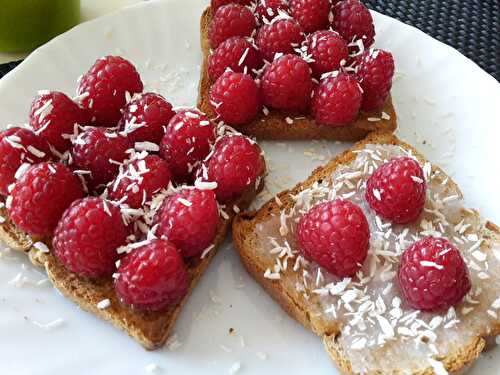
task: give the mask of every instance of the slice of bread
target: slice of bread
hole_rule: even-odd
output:
[[[397,120],[391,97],[389,96],[381,112],[369,113],[362,112],[354,123],[341,127],[330,127],[316,124],[310,116],[305,117],[301,116],[297,117],[293,115],[273,110],[266,116],[262,113],[258,115],[256,119],[238,130],[248,135],[255,136],[260,139],[279,139],[283,140],[302,139],[322,139],[344,141],[359,141],[372,131],[395,131],[397,124]],[[201,45],[203,56],[199,86],[198,108],[212,118],[217,117],[210,103],[209,94],[212,83],[208,74],[208,58],[211,50],[208,35],[209,26],[213,15],[212,8],[208,7],[201,16],[200,29]]]
[[[443,191],[455,194],[457,199],[462,197],[457,185],[439,168],[430,164],[414,149],[388,132],[371,133],[366,139],[360,142],[322,167],[315,170],[308,179],[296,185],[293,189],[281,192],[257,211],[239,214],[233,222],[233,238],[234,244],[246,269],[253,277],[281,306],[290,316],[322,338],[327,352],[342,372],[348,374],[357,374],[361,372],[350,360],[352,354],[357,359],[352,343],[356,338],[351,337],[350,341],[341,335],[348,314],[343,310],[330,317],[320,296],[310,289],[308,296],[300,285],[303,275],[295,269],[296,261],[287,255],[280,259],[282,265],[284,259],[288,261],[288,267],[284,266],[276,272],[277,252],[271,253],[273,247],[270,237],[280,240],[286,238],[291,245],[291,252],[295,251],[293,239],[293,226],[290,230],[292,237],[282,237],[280,223],[283,212],[290,213],[300,192],[325,183],[330,186],[333,172],[344,173],[344,168],[354,162],[360,151],[372,145],[396,145],[415,156],[421,164],[428,167],[430,176],[439,175],[442,180]],[[485,311],[491,307],[485,303],[492,303],[492,310],[500,304],[499,298],[494,305],[491,301],[481,302],[476,310],[458,323],[462,329],[472,322],[469,316],[484,317],[491,313],[490,319],[481,322],[464,332],[456,328],[448,329],[450,335],[466,335],[461,339],[450,339],[445,346],[439,346],[439,355],[435,355],[431,358],[415,359],[411,367],[405,365],[406,353],[412,346],[399,333],[397,325],[393,328],[396,333],[387,343],[379,347],[364,349],[366,361],[382,365],[363,370],[363,374],[377,375],[386,374],[397,375],[401,374],[424,375],[436,373],[440,375],[462,369],[477,358],[485,346],[485,338],[494,336],[500,333],[500,321],[496,311]],[[463,209],[456,220],[463,219],[462,224],[470,222],[477,223],[483,240],[480,244],[481,256],[487,253],[490,270],[488,292],[484,291],[491,300],[497,298],[500,286],[500,228],[490,222],[484,222],[476,211]],[[323,274],[325,281],[334,283],[339,280]],[[340,311],[341,297],[331,303]],[[318,285],[318,279],[313,275],[309,284]],[[480,280],[473,275],[472,285]],[[456,310],[465,313],[460,304]],[[368,290],[364,296],[377,292]],[[306,269],[318,271],[318,267],[314,267]],[[297,216],[291,216],[290,222],[294,221]],[[273,268],[278,275],[269,273]],[[378,327],[374,318],[373,327]],[[373,232],[370,242],[375,238]],[[375,275],[373,280],[382,276]],[[429,320],[433,315],[426,315]],[[400,355],[393,355],[399,351]],[[398,288],[395,282],[394,289]]]
[[[40,251],[36,241],[17,229],[15,225],[9,220],[5,209],[0,209],[0,216],[6,218],[5,222],[0,225],[0,240],[13,249],[26,252],[34,265],[44,267],[51,282],[62,294],[73,301],[83,309],[96,315],[126,332],[148,350],[154,350],[164,345],[168,338],[185,302],[215,255],[218,247],[223,243],[232,220],[235,214],[233,209],[233,205],[242,210],[247,208],[264,185],[264,179],[260,177],[258,186],[252,186],[238,199],[226,205],[227,219],[221,219],[214,243],[214,248],[202,259],[198,257],[187,262],[189,278],[189,293],[177,304],[161,312],[143,312],[133,310],[121,304],[115,293],[112,279],[93,280],[82,278],[68,271],[52,254]],[[98,303],[107,299],[111,302],[108,307],[102,309],[98,307]],[[43,243],[50,244],[50,239],[46,239]]]

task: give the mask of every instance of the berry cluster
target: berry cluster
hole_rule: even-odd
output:
[[[208,73],[213,83],[210,92],[210,101],[215,113],[230,126],[242,126],[254,120],[263,107],[295,114],[312,114],[317,124],[334,127],[349,125],[357,119],[360,111],[381,111],[390,92],[394,70],[394,62],[391,53],[373,48],[375,34],[372,16],[367,8],[358,0],[345,0],[332,3],[328,0],[260,0],[249,5],[247,1],[212,1],[213,18],[209,28],[209,39],[213,50],[208,59]]]
[[[336,199],[315,205],[299,219],[297,230],[297,241],[304,256],[312,260],[333,274],[339,277],[353,277],[362,266],[368,254],[370,234],[367,218],[360,207],[348,200]],[[461,301],[471,288],[467,267],[458,250],[444,238],[427,237],[413,243],[402,255],[398,272],[399,285],[404,299],[413,308],[430,311],[450,307]],[[427,188],[424,173],[418,162],[410,157],[394,158],[378,167],[368,180],[366,186],[365,198],[369,206],[378,215],[396,224],[407,224],[417,220],[424,208]]]
[[[199,256],[213,244],[219,225],[220,204],[227,203],[257,188],[258,180],[265,170],[260,148],[253,141],[223,124],[217,126],[197,109],[174,110],[171,104],[161,95],[143,91],[143,83],[135,67],[122,57],[108,56],[100,59],[79,80],[76,97],[72,99],[62,92],[41,91],[32,103],[27,126],[10,128],[0,133],[0,194],[5,197],[9,217],[16,226],[33,237],[52,242],[54,255],[69,271],[86,278],[110,278],[114,273],[116,293],[122,302],[137,309],[155,311],[169,306],[187,293],[189,282],[185,260]]]

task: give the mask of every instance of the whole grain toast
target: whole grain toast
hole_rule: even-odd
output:
[[[397,118],[390,95],[381,111],[372,113],[362,112],[354,123],[341,127],[330,127],[317,124],[312,118],[271,110],[267,116],[262,113],[252,122],[238,129],[244,133],[262,139],[290,140],[297,139],[322,139],[344,141],[359,141],[372,131],[394,131],[397,126]],[[209,27],[213,14],[210,5],[202,14],[200,22],[200,34],[203,57],[199,87],[198,108],[212,118],[217,117],[210,103],[209,94],[212,83],[208,74],[208,59],[211,49],[208,34]]]
[[[342,342],[341,331],[343,325],[339,319],[327,319],[323,310],[318,314],[318,298],[312,292],[307,299],[295,283],[301,276],[296,276],[290,264],[286,270],[281,269],[278,278],[271,277],[267,272],[275,267],[275,260],[270,254],[270,248],[263,248],[263,236],[272,236],[279,237],[280,233],[269,233],[265,225],[295,204],[294,198],[301,192],[328,179],[337,169],[349,164],[355,160],[359,151],[370,145],[396,145],[408,150],[422,163],[426,163],[424,157],[406,143],[402,142],[393,135],[387,132],[371,133],[367,138],[332,160],[326,165],[315,170],[310,177],[290,190],[283,191],[264,205],[257,211],[238,214],[233,223],[233,238],[234,244],[246,269],[253,277],[280,305],[291,317],[322,338],[328,354],[342,372],[348,374],[359,374],[353,368],[347,354],[353,347],[346,347]],[[398,358],[394,358],[394,367],[384,367],[363,373],[370,375],[388,374],[393,375],[407,374],[418,375],[444,374],[448,371],[454,372],[465,368],[477,358],[485,347],[486,338],[500,334],[500,321],[497,314],[493,311],[495,318],[488,324],[488,328],[474,331],[467,339],[450,343],[445,354],[436,355],[412,370],[398,367]],[[490,222],[485,221],[482,227],[485,240],[481,245],[481,251],[488,243],[487,254],[500,262],[500,228]],[[432,174],[442,174],[447,187],[462,197],[458,187],[439,167],[429,165]],[[476,211],[468,210],[461,213],[465,216],[479,220],[479,215]],[[492,280],[496,283],[496,297],[498,297],[499,276],[497,273]],[[394,346],[400,345],[404,348],[399,337],[394,341]],[[378,360],[378,352],[367,352]]]
[[[0,226],[0,240],[15,250],[26,252],[34,265],[45,268],[50,281],[61,293],[85,310],[111,323],[126,332],[148,350],[154,350],[164,345],[168,338],[183,306],[215,255],[218,248],[223,242],[235,213],[232,207],[236,206],[242,210],[248,207],[258,193],[263,189],[264,179],[260,178],[256,186],[251,185],[241,197],[227,204],[226,217],[221,218],[214,241],[214,247],[203,258],[199,257],[189,260],[187,264],[189,279],[189,292],[174,306],[170,307],[166,310],[157,312],[144,312],[133,310],[121,304],[116,295],[111,278],[96,280],[86,279],[68,271],[51,253],[43,252],[37,244],[38,239],[31,238],[19,229],[9,220],[7,212],[4,208],[0,209],[0,215],[6,219]],[[110,301],[109,307],[99,308],[98,303],[106,299]],[[43,243],[50,244],[50,239],[43,239]]]

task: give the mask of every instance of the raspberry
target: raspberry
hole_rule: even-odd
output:
[[[200,255],[202,251],[212,244],[216,234],[219,220],[219,213],[215,193],[209,190],[185,189],[180,192],[167,198],[163,203],[160,209],[157,221],[159,224],[156,235],[167,240],[175,245],[179,250],[184,258],[187,258]]]
[[[426,184],[423,171],[418,162],[409,157],[397,157],[381,165],[368,180],[366,190],[365,197],[371,208],[379,215],[386,219],[398,224],[403,224],[415,221],[422,212],[426,198]]]
[[[325,73],[339,70],[342,61],[347,61],[349,54],[348,48],[346,43],[338,33],[327,30],[322,31],[318,31],[308,36],[307,42],[308,52],[314,61],[310,63],[314,76],[320,78]]]
[[[329,15],[331,10],[331,6],[329,0],[290,0],[290,6],[291,14],[299,23],[305,33],[311,33],[318,30],[326,28],[329,22]]]
[[[211,0],[211,8],[214,10],[216,10],[222,6],[225,5],[232,3],[235,3],[243,5],[250,5],[252,1],[253,0]]]
[[[83,75],[79,82],[77,90],[79,95],[87,95],[81,100],[82,106],[90,111],[92,124],[102,126],[116,126],[121,117],[121,110],[126,103],[126,93],[132,96],[133,94],[142,92],[143,88],[143,84],[140,77],[133,64],[121,57],[117,56],[106,56],[97,60],[87,73]]]
[[[285,0],[259,0],[256,7],[256,12],[262,22],[265,20],[270,21],[278,15],[278,11],[280,10],[284,12],[288,12],[289,10],[288,6]]]
[[[276,60],[265,70],[261,80],[261,93],[264,104],[275,109],[297,111],[303,111],[307,109],[309,105],[313,86],[311,75],[311,70],[307,63],[300,57],[293,55],[284,55]]]
[[[37,135],[43,138],[58,151],[62,153],[71,148],[71,141],[69,136],[74,133],[75,124],[83,124],[86,116],[83,111],[75,102],[62,92],[57,92],[41,91],[32,103],[29,118],[30,125]]]
[[[160,144],[160,154],[168,163],[175,180],[181,182],[190,181],[197,167],[208,154],[212,145],[215,140],[215,126],[206,116],[197,110],[184,110],[175,115],[168,124],[166,132]]]
[[[323,79],[315,89],[312,101],[312,111],[316,122],[320,124],[336,127],[346,125],[353,122],[358,116],[362,98],[362,91],[356,79],[345,73],[341,73],[336,76],[330,76]]]
[[[28,129],[18,127],[14,127],[0,132],[0,195],[8,195],[8,186],[15,182],[15,176],[16,172],[23,163],[34,164],[44,161],[50,160],[50,151],[49,146],[45,140],[35,135],[35,133]]]
[[[228,68],[235,72],[247,72],[250,74],[252,71],[260,69],[263,63],[259,53],[251,43],[242,37],[232,37],[221,43],[213,53],[209,56],[208,63],[208,72],[211,79],[215,80],[225,72]]]
[[[203,179],[217,183],[216,193],[218,201],[225,202],[239,196],[249,187],[254,187],[258,177],[262,175],[264,171],[264,164],[259,147],[250,141],[247,137],[240,135],[234,135],[232,136],[223,136],[216,144],[213,153],[208,161],[206,169],[202,167]]]
[[[389,94],[392,84],[392,80],[394,72],[394,62],[392,53],[381,50],[375,50],[365,51],[361,58],[359,66],[357,68],[357,77],[364,92],[363,96],[362,109],[366,111],[373,111],[382,109]]]
[[[117,271],[118,275],[114,285],[117,294],[121,302],[135,309],[147,311],[157,311],[162,310],[174,304],[187,294],[189,285],[189,276],[184,263],[175,246],[164,240],[155,239],[140,247],[125,256],[121,261]]]
[[[126,151],[131,148],[131,144],[127,137],[115,132],[114,129],[89,127],[84,130],[75,140],[72,152],[75,169],[83,170],[91,172],[87,179],[92,189],[109,182],[118,174],[119,166],[117,163],[122,163],[128,156]]]
[[[210,90],[210,101],[218,116],[227,124],[233,126],[243,125],[252,121],[260,110],[262,105],[258,86],[255,82],[249,75],[241,73],[236,73],[228,71],[219,77]]]
[[[153,93],[146,93],[137,95],[127,104],[123,110],[123,114],[120,120],[119,125],[125,132],[132,143],[139,142],[150,142],[159,144],[164,134],[166,126],[175,113],[172,109],[172,105],[161,95]]]
[[[115,263],[119,256],[116,249],[125,243],[127,234],[126,228],[122,221],[120,209],[101,198],[95,197],[88,197],[76,201],[65,211],[56,228],[53,240],[53,246],[55,255],[66,268],[80,276],[92,278],[111,276],[115,269]]]
[[[403,296],[407,303],[413,308],[420,310],[430,311],[442,309],[446,309],[459,303],[470,290],[471,286],[467,267],[459,251],[444,238],[437,238],[429,236],[414,243],[406,249],[401,258],[398,273],[399,285]]]
[[[111,200],[121,201],[132,208],[139,208],[151,199],[155,193],[159,192],[162,188],[166,188],[171,180],[171,176],[167,162],[155,155],[149,155],[143,158],[138,158],[121,167],[118,175],[113,182],[109,185],[108,195]]]
[[[303,35],[299,24],[294,19],[286,19],[284,20],[278,20],[270,24],[264,25],[258,31],[256,39],[256,44],[260,51],[263,58],[271,62],[274,60],[277,53],[284,53],[282,54],[294,53],[294,49],[299,47],[303,40]]]
[[[8,208],[11,220],[22,230],[33,236],[43,237],[51,235],[64,211],[75,200],[84,197],[81,183],[68,167],[62,164],[56,163],[43,162],[30,167],[16,183],[11,193],[12,199]]]
[[[358,39],[362,39],[364,47],[367,48],[373,44],[375,33],[373,21],[371,14],[367,7],[358,0],[344,0],[335,5],[333,8],[334,13],[333,22],[334,29],[339,32],[342,37],[349,43]]]
[[[318,204],[312,208],[300,218],[297,230],[297,239],[301,250],[307,259],[311,259],[331,273],[339,277],[354,276],[366,258],[369,246],[370,235],[368,222],[361,208],[350,201],[339,199]]]
[[[244,6],[237,4],[229,4],[221,7],[216,11],[209,28],[209,38],[212,48],[216,48],[221,43],[227,39],[234,36],[249,37],[253,32],[256,27],[256,19],[252,12]]]

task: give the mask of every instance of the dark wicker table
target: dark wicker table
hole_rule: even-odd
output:
[[[365,4],[372,9],[414,26],[441,41],[455,48],[474,61],[486,71],[500,81],[500,0],[423,0],[419,1],[409,0],[364,0]],[[16,66],[19,62],[0,65],[0,78]]]

